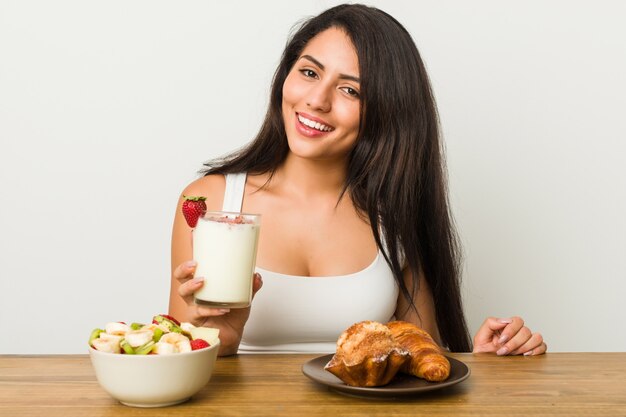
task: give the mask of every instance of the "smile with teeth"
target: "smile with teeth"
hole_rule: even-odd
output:
[[[333,128],[325,125],[308,119],[298,114],[297,116],[299,121],[303,124],[310,128],[318,130],[324,132],[329,132],[335,129]]]

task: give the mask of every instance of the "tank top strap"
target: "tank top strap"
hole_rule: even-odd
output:
[[[244,194],[247,173],[230,173],[225,175],[226,184],[222,211],[235,212],[241,212]]]

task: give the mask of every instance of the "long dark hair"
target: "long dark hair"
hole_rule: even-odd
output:
[[[355,148],[350,152],[344,189],[370,224],[377,244],[391,268],[402,293],[414,310],[413,295],[417,293],[418,273],[423,273],[433,295],[437,324],[443,343],[453,351],[470,351],[470,342],[462,305],[460,286],[460,251],[449,208],[442,145],[440,140],[438,115],[428,76],[418,51],[410,35],[400,23],[388,14],[376,8],[355,4],[336,6],[305,22],[288,41],[273,80],[269,108],[262,126],[255,139],[240,151],[205,164],[204,174],[245,172],[273,174],[284,161],[289,151],[282,114],[282,89],[285,79],[307,43],[317,34],[331,27],[342,28],[351,39],[357,52],[359,63],[361,98],[360,128]],[[408,288],[404,283],[402,270],[405,262],[414,274],[413,288]]]

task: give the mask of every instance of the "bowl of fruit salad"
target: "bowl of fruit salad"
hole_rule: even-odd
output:
[[[215,364],[220,343],[218,329],[194,326],[189,323],[181,323],[173,317],[164,314],[154,316],[152,322],[147,324],[139,323],[109,322],[102,328],[93,329],[89,339],[89,352],[98,382],[105,391],[123,404],[138,407],[162,407],[176,404],[186,401],[203,388],[210,380]]]

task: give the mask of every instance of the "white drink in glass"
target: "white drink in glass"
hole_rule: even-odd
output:
[[[252,286],[260,227],[260,215],[225,212],[208,212],[198,220],[197,224],[193,231],[193,257],[197,264],[195,276],[204,278],[204,285],[195,294],[195,300],[197,304],[218,308],[241,308],[249,306],[252,298]]]

